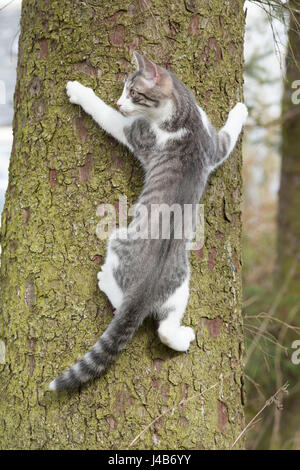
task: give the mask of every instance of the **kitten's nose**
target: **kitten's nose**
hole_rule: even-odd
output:
[[[118,108],[122,107],[121,106],[121,104],[117,103]]]

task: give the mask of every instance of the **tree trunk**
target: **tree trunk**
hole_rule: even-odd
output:
[[[241,149],[239,145],[225,165],[212,176],[203,201],[205,205],[205,246],[192,253],[191,295],[184,323],[195,327],[197,338],[187,354],[176,353],[161,344],[151,321],[146,321],[127,348],[104,376],[81,390],[56,395],[47,390],[49,382],[90,348],[112,319],[112,308],[97,286],[96,275],[104,259],[106,243],[96,238],[96,227],[100,219],[96,208],[102,203],[116,204],[120,195],[126,195],[130,206],[136,199],[142,187],[142,171],[132,155],[108,136],[80,108],[68,103],[65,87],[68,80],[77,80],[94,89],[105,102],[114,105],[122,90],[124,76],[132,71],[131,49],[143,52],[158,63],[171,68],[192,90],[216,126],[223,123],[230,108],[242,98],[243,45],[244,24],[243,1],[158,0],[66,1],[63,5],[53,1],[23,0],[17,84],[15,94],[14,143],[11,155],[9,181],[2,221],[1,299],[2,319],[2,347],[0,421],[0,440],[2,448],[23,449],[124,449],[144,430],[131,449],[221,449],[230,447],[243,427],[241,283],[240,212],[241,186]],[[243,448],[243,438],[234,447]],[[151,427],[145,428],[162,414]]]

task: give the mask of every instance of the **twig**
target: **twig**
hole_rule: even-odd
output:
[[[259,429],[258,434],[256,438],[251,446],[252,451],[253,450],[257,450],[258,446],[259,443],[268,429],[271,421],[272,419],[272,414],[268,414],[270,415],[264,420],[263,424]]]
[[[271,435],[270,444],[270,449],[275,448],[276,444],[279,439],[281,419],[281,415],[276,408],[274,415],[273,427]],[[280,361],[281,359],[280,349],[277,346],[276,350],[275,359],[276,381],[277,387],[282,380],[282,373]],[[291,310],[288,316],[288,321],[292,321],[299,309],[299,305],[295,305]],[[281,329],[278,339],[279,341],[283,342],[285,337],[288,330],[287,326],[285,324]]]
[[[253,384],[253,385],[256,389],[258,393],[262,398],[264,400],[266,399],[265,395],[263,393],[260,389],[261,385],[259,384],[252,378],[249,375],[245,374],[244,375],[245,379],[249,381],[249,382]]]
[[[268,318],[272,321],[277,322],[282,325],[286,327],[287,329],[291,329],[293,331],[297,333],[300,333],[300,327],[298,327],[294,325],[289,324],[283,321],[276,317],[269,316],[269,315],[263,312],[259,313],[261,314],[253,315],[244,315],[244,318],[247,319],[253,319]]]
[[[282,409],[282,404],[279,397],[280,393],[287,393],[288,383],[286,383],[280,387],[275,393],[275,394],[266,401],[264,405],[254,417],[246,426],[236,439],[232,445],[231,448],[233,448],[236,444],[252,425],[257,419],[260,414],[264,411],[264,409],[271,405],[273,403],[275,403],[277,409]]]
[[[196,394],[188,398],[182,400],[171,408],[169,408],[162,413],[158,416],[150,423],[134,438],[132,442],[128,445],[127,450],[133,446],[145,432],[153,426],[158,420],[164,416],[169,413],[173,413],[179,406],[198,397],[202,397],[205,393],[211,390],[219,385],[221,381],[233,374],[231,373],[224,377],[220,377],[220,380],[202,392]]]
[[[259,295],[256,295],[252,296],[244,301],[242,305],[244,309],[245,308],[249,306],[250,305],[251,305],[257,301],[260,297]]]
[[[256,335],[256,334],[273,344],[277,347],[285,351],[286,353],[288,350],[288,348],[279,342],[277,338],[269,333],[267,335],[266,333],[262,334],[259,332],[259,328],[254,326],[252,326],[250,327],[249,325],[244,327],[246,329],[254,335]],[[272,336],[275,339],[271,339]]]
[[[4,10],[5,8],[15,1],[16,0],[10,0],[9,2],[2,7],[1,6],[0,11]]]
[[[298,34],[300,33],[300,25],[296,15],[299,15],[300,11],[299,9],[295,7],[291,1],[287,2],[282,0],[249,0],[256,4],[264,11],[268,18],[272,32],[274,42],[275,54],[279,56],[280,68],[283,69],[282,65],[280,49],[279,46],[280,42],[275,32],[273,24],[274,19],[280,21],[285,27],[287,30],[287,15],[284,13],[288,13],[290,21],[289,29],[294,32]],[[295,65],[298,70],[300,70],[300,66],[297,60],[288,37],[286,50],[290,52]],[[294,30],[291,26],[291,23],[294,23],[296,28]]]
[[[257,346],[258,341],[261,336],[266,330],[270,322],[270,317],[274,317],[275,311],[276,313],[277,308],[280,303],[283,296],[284,295],[289,283],[295,272],[298,260],[295,259],[289,271],[285,281],[281,289],[280,289],[270,310],[268,313],[268,318],[265,318],[260,327],[257,334],[253,340],[248,350],[247,355],[245,361],[247,363]]]

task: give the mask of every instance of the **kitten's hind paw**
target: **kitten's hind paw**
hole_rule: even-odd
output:
[[[188,350],[191,342],[195,340],[195,334],[193,329],[189,327],[184,326],[176,327],[175,328],[166,324],[159,327],[158,332],[160,338],[163,343],[173,349],[180,352],[184,352]]]

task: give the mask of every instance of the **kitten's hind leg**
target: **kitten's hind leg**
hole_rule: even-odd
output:
[[[187,278],[182,284],[170,297],[165,303],[162,308],[162,312],[166,311],[167,313],[164,319],[159,322],[158,334],[160,339],[164,344],[177,351],[183,352],[188,350],[191,342],[196,338],[192,328],[181,325],[181,320],[184,314],[188,300],[189,294],[189,278]]]
[[[102,266],[102,270],[98,272],[97,276],[99,289],[105,293],[113,307],[113,308],[117,309],[121,306],[123,299],[123,293],[116,281],[113,274],[113,270],[111,268],[111,261],[109,258],[106,263]]]
[[[215,159],[212,163],[212,171],[224,162],[228,157],[232,151],[235,146],[242,129],[243,125],[245,124],[248,114],[247,107],[242,103],[237,103],[234,107],[229,113],[228,118],[225,124],[218,133],[217,152]]]
[[[122,290],[115,279],[114,272],[117,268],[119,264],[119,259],[116,253],[112,249],[109,241],[105,263],[97,275],[99,289],[106,294],[110,302],[114,308],[118,309],[122,305],[124,295]]]

